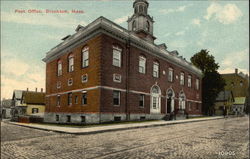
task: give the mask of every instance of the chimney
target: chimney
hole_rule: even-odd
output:
[[[43,88],[41,88],[41,92],[43,92]]]
[[[27,93],[29,90],[29,88],[27,88]]]
[[[35,92],[37,92],[37,88],[35,88]]]
[[[238,69],[236,67],[235,72],[235,74],[238,74]]]

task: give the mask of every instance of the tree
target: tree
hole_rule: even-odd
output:
[[[202,71],[203,75],[202,80],[202,110],[205,115],[212,115],[214,112],[214,104],[217,97],[220,91],[224,90],[225,82],[225,81],[217,71],[219,67],[218,63],[216,63],[214,58],[211,54],[210,56],[208,50],[204,49],[192,56],[191,58],[191,62]]]

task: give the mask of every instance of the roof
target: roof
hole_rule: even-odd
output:
[[[169,51],[164,49],[160,49],[159,46],[153,43],[147,41],[138,37],[137,35],[130,31],[111,21],[106,18],[101,16],[89,24],[81,30],[80,30],[72,35],[64,41],[53,48],[48,52],[46,53],[46,57],[42,60],[45,62],[49,62],[57,59],[63,55],[64,54],[74,49],[80,45],[85,41],[101,33],[110,35],[111,34],[124,41],[130,41],[131,45],[141,49],[153,55],[161,58],[175,65],[179,66],[185,70],[192,72],[201,78],[202,74],[201,70],[196,67],[191,63],[187,61],[183,58],[175,54],[173,54]]]
[[[24,92],[23,95],[22,102],[28,104],[34,104],[45,105],[45,93],[41,92]]]
[[[221,91],[220,93],[219,91],[218,97],[217,95],[216,101],[227,101],[230,97],[231,95],[233,97],[232,91]]]
[[[22,97],[23,90],[14,90],[12,100],[15,96],[16,99],[21,99]]]
[[[240,105],[245,104],[246,97],[235,97],[235,101],[234,104],[239,104]]]

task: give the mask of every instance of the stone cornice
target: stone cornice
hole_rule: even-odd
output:
[[[138,48],[142,48],[151,54],[162,58],[172,63],[173,64],[180,66],[185,69],[194,73],[200,77],[202,76],[202,72],[196,67],[190,63],[176,55],[172,54],[166,50],[161,49],[156,45],[140,38],[138,37],[133,33],[124,28],[105,18],[101,16],[91,23],[71,36],[67,39],[46,53],[46,57],[42,60],[45,62],[49,62],[55,59],[65,53],[70,51],[83,42],[98,34],[105,32],[107,32],[125,41],[130,41],[132,45]]]

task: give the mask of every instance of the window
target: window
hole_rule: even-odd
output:
[[[142,13],[143,11],[143,6],[141,4],[139,7],[139,12]]]
[[[38,113],[39,112],[38,108],[32,108],[32,114]]]
[[[188,87],[192,88],[191,87],[192,83],[192,79],[191,75],[188,75]]]
[[[67,122],[71,122],[71,116],[69,115],[67,115]]]
[[[78,96],[76,94],[75,98],[75,102],[74,100],[75,104],[78,104]]]
[[[140,107],[144,107],[144,99],[145,95],[141,94],[139,96],[139,105]]]
[[[113,64],[114,66],[121,67],[121,55],[122,49],[116,46],[113,46]]]
[[[59,115],[56,115],[56,121],[59,121]]]
[[[168,70],[168,80],[169,82],[173,82],[173,70],[174,69],[170,68]]]
[[[60,76],[62,75],[62,62],[59,60],[57,64],[57,75]]]
[[[150,31],[150,25],[148,21],[146,23],[146,31]]]
[[[184,73],[181,73],[180,76],[180,85],[184,85]]]
[[[199,90],[199,79],[196,79],[196,90]]]
[[[158,79],[159,75],[159,63],[158,62],[154,62],[153,65],[153,77],[157,77]]]
[[[199,103],[196,103],[196,110],[199,110]]]
[[[86,105],[87,103],[87,94],[88,93],[84,92],[82,94],[82,105]]]
[[[119,116],[115,116],[114,119],[114,121],[121,121],[121,117]]]
[[[142,56],[139,56],[139,72],[145,74],[146,70],[146,58]]]
[[[133,21],[132,26],[132,30],[135,31],[136,29],[136,21]]]
[[[188,102],[188,107],[190,112],[192,109],[192,107],[191,102]]]
[[[115,105],[119,106],[120,104],[120,91],[113,91],[113,105]]]
[[[234,82],[231,82],[231,86],[233,87],[234,86]]]
[[[73,82],[73,79],[71,78],[69,79],[68,80],[68,86],[72,86]]]
[[[157,97],[153,97],[153,109],[156,109],[157,107]]]
[[[113,81],[116,82],[121,83],[121,75],[119,74],[113,74]]]
[[[59,80],[57,83],[57,89],[61,88],[61,82]]]
[[[240,85],[242,88],[243,84],[243,81],[240,81]]]
[[[72,93],[68,93],[68,105],[72,105]]]
[[[57,95],[57,106],[61,106],[60,105],[61,98],[60,95]]]
[[[74,68],[74,58],[72,54],[70,54],[68,58],[68,72],[73,72]]]
[[[86,122],[86,117],[85,116],[81,116],[81,122],[84,123]]]
[[[83,68],[88,66],[89,64],[89,46],[88,48],[87,46],[83,48],[82,51],[82,66]]]
[[[86,83],[88,80],[88,76],[89,75],[85,74],[81,76],[82,78],[82,83]]]

